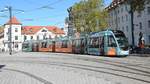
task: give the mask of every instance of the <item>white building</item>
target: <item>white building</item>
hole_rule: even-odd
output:
[[[0,27],[0,50],[1,52],[4,47],[3,43],[4,39],[4,28]]]
[[[126,0],[113,0],[113,1],[107,8],[109,13],[109,17],[108,24],[109,22],[109,27],[113,29],[118,29],[123,31],[128,39],[130,46],[132,43],[132,37],[131,22],[131,16],[129,12],[130,8],[131,7],[127,4]],[[145,9],[139,14],[138,12],[134,12],[134,41],[137,46],[137,44],[139,36],[139,34],[141,31],[144,35],[145,40],[146,44],[146,45],[150,45],[150,36],[149,32],[150,28],[150,4],[146,4],[148,5],[145,5]]]
[[[33,40],[40,40],[49,39],[57,37],[64,37],[65,35],[64,31],[54,26],[23,26],[22,29],[22,41]]]
[[[11,38],[12,46],[11,46],[13,51],[21,51],[22,49],[22,44],[23,42],[29,40],[27,41],[32,40],[41,40],[53,38],[57,37],[61,37],[65,36],[65,35],[64,31],[59,28],[55,26],[22,26],[22,24],[14,17],[12,17],[11,22]],[[5,51],[9,51],[10,35],[9,28],[10,30],[10,21],[9,21],[4,25],[4,29],[0,31],[0,49],[4,49]]]
[[[11,38],[9,34],[10,34],[9,30],[10,28],[10,20],[5,24],[4,25],[4,47],[5,51],[9,51],[9,47],[10,37],[11,39],[12,44],[11,42],[12,46],[11,44],[12,50],[16,51],[20,51],[22,48],[22,43],[21,30],[22,24],[14,17],[12,17],[11,22],[12,25],[11,26]]]

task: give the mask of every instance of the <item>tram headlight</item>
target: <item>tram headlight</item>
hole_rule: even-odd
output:
[[[124,50],[120,50],[120,55],[129,55],[129,50],[125,51]]]

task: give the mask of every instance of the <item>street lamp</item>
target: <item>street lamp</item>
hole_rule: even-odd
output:
[[[9,27],[10,27],[8,31],[9,31],[9,39],[8,37],[9,41],[9,54],[12,55],[12,37],[11,39],[12,35],[12,31],[11,33],[12,29],[12,18],[11,20],[12,16],[12,7],[10,6],[8,6],[4,9],[9,11],[9,20],[10,18]]]
[[[133,20],[134,18],[134,14],[133,7],[131,6],[133,2],[133,0],[127,0],[127,2],[130,6],[129,12],[131,17],[131,27],[132,39],[132,46],[134,47],[135,46],[134,35],[134,24]]]

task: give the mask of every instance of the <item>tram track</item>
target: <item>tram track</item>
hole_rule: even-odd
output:
[[[38,61],[21,61],[19,62],[25,63],[39,64],[50,65],[60,66],[63,67],[61,66],[70,68],[79,69],[86,70],[94,72],[103,73],[112,75],[126,78],[135,80],[147,83],[150,83],[150,81],[149,80],[141,79],[143,78],[138,78],[131,76],[132,75],[136,75],[140,76],[149,77],[150,79],[150,74],[146,73],[148,72],[143,72],[140,70],[141,71],[137,70],[140,72],[134,72],[122,70],[120,70],[112,68],[101,67],[95,66],[86,65],[80,64],[69,63],[61,62],[52,62]],[[127,74],[131,74],[131,75],[127,75]],[[118,72],[120,73],[115,73]],[[119,74],[122,73],[124,74]],[[20,61],[16,61],[18,62]]]
[[[11,71],[15,72],[26,75],[39,81],[42,83],[47,84],[54,84],[40,77],[34,75],[28,72],[23,71],[15,69],[7,68],[2,69],[4,70]]]
[[[149,68],[140,66],[132,65],[128,64],[128,65],[117,62],[117,63],[112,61],[106,60],[90,59],[89,61],[89,59],[85,59],[84,57],[84,59],[78,58],[76,59],[81,60],[93,62],[106,64],[119,67],[128,69],[142,72],[149,74],[150,74],[150,72],[149,71],[145,71],[140,69],[136,69],[139,68],[141,68],[150,70]],[[135,67],[136,67],[137,68],[135,68]]]
[[[94,71],[94,72],[105,73],[105,74],[110,74],[110,75],[119,76],[119,77],[124,77],[124,78],[133,79],[133,80],[142,81],[142,82],[150,83],[150,81],[147,80],[141,79],[135,77],[131,77],[126,75],[116,74],[116,73],[108,72],[108,71],[104,71],[104,70],[96,70],[96,69],[91,69],[91,68],[83,67],[83,66],[82,67],[79,67],[79,66],[71,66],[75,64],[69,65],[67,64],[67,65],[63,65],[62,64],[58,66],[72,67],[71,68],[83,69],[83,70]],[[109,69],[110,70],[110,69],[114,71],[122,71],[123,70],[111,69],[111,68],[104,68],[104,67],[101,67],[102,69]],[[137,74],[137,73],[133,73],[133,72],[128,72],[127,70],[126,73],[130,73],[130,74]],[[149,75],[146,75],[144,74],[144,76],[147,76],[150,77]],[[138,75],[143,75],[143,74],[140,74],[138,73]],[[54,65],[58,65],[58,64],[54,64]],[[92,68],[96,68],[96,67],[92,67]],[[79,65],[78,63],[77,65]],[[81,65],[80,65],[81,66]],[[89,67],[89,66],[88,66]]]
[[[131,63],[117,62],[117,61],[106,60],[106,59],[95,59],[95,58],[92,58],[88,56],[81,57],[81,56],[73,56],[73,54],[67,54],[68,55],[68,59],[70,57],[71,59],[73,58],[73,59],[77,59],[77,60],[83,60],[83,61],[91,61],[91,62],[96,62],[96,63],[105,63],[106,64],[106,62],[109,63],[112,65],[116,66],[116,64],[120,64],[120,66],[119,67],[124,67],[125,66],[125,68],[128,68],[129,67],[130,68],[129,66],[134,67],[136,66],[137,68],[144,68],[144,69],[148,69],[150,71],[150,68],[149,67],[139,66],[139,64],[131,64]],[[62,53],[53,53],[54,56],[56,54],[56,55],[62,54]],[[42,53],[42,54],[50,55],[50,53]],[[62,57],[66,57],[66,56],[62,56]],[[113,64],[111,64],[112,62]],[[150,72],[148,72],[149,74]],[[64,54],[64,53],[63,53]],[[71,56],[71,57],[70,56]],[[85,58],[86,57],[86,58]],[[127,66],[128,66],[128,67]],[[132,69],[132,68],[131,69]]]

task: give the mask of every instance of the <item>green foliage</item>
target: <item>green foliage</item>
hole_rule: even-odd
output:
[[[127,0],[127,1],[131,6],[132,11],[136,11],[140,12],[140,11],[144,10],[145,6],[143,5],[148,4],[150,3],[150,0]]]
[[[103,4],[103,0],[84,0],[80,1],[81,2],[75,4],[72,8],[74,9],[72,9],[73,17],[73,23],[78,32],[85,32],[87,33],[92,32],[99,31],[107,27],[107,23],[106,19],[107,15],[107,12],[103,10],[104,8]]]

